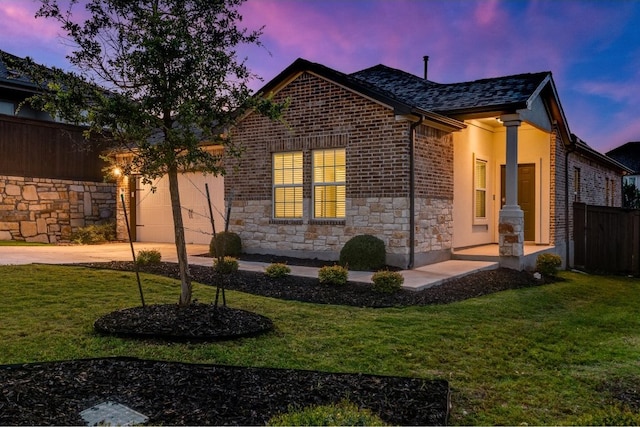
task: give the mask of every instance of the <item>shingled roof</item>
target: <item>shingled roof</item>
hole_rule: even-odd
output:
[[[540,87],[550,76],[550,72],[533,73],[483,79],[467,82],[444,84],[433,82],[405,72],[382,65],[378,65],[352,74],[350,76],[388,92],[410,104],[425,110],[445,115],[463,114],[467,112],[472,112],[511,110],[526,108],[527,103]]]
[[[636,174],[640,174],[640,141],[631,141],[633,142],[628,142],[606,153],[608,157],[612,158],[631,169]]]
[[[38,90],[38,86],[28,77],[18,73],[10,68],[7,64],[8,61],[14,61],[18,63],[25,60],[4,51],[0,50],[0,85],[17,89],[21,89],[33,92]]]

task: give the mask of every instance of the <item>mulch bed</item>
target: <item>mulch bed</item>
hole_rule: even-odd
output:
[[[243,310],[222,306],[215,307],[211,304],[194,303],[187,306],[181,306],[177,304],[164,304],[141,306],[115,311],[101,317],[94,323],[94,327],[97,332],[116,336],[160,339],[174,341],[215,341],[255,336],[273,329],[273,322],[264,316]]]
[[[446,425],[449,408],[449,390],[447,381],[357,374],[338,374],[309,371],[188,364],[123,358],[110,358],[50,363],[31,364],[0,367],[0,425],[84,425],[80,412],[97,404],[108,401],[122,404],[149,417],[148,425],[265,425],[270,418],[289,409],[336,402],[347,398],[360,407],[369,409],[386,422],[395,425]]]
[[[225,288],[262,296],[320,304],[344,305],[375,308],[413,306],[450,303],[510,289],[537,286],[546,282],[534,278],[530,272],[505,269],[498,269],[478,272],[468,276],[451,280],[444,284],[419,291],[402,290],[393,294],[382,294],[374,292],[369,284],[350,282],[343,286],[333,286],[321,285],[317,278],[291,276],[275,279],[271,278],[260,272],[240,271],[226,284]],[[203,284],[215,286],[218,281],[210,266],[189,265],[192,279]],[[179,279],[178,265],[174,263],[160,263],[162,264],[141,266],[140,271]],[[134,267],[133,262],[113,261],[115,262],[78,264],[89,267],[133,271]]]

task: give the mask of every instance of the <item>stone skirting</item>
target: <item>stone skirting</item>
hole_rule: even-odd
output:
[[[230,229],[240,235],[242,239],[243,251],[250,253],[263,253],[333,260],[337,260],[341,249],[348,240],[357,235],[366,234],[374,235],[385,242],[388,264],[404,267],[408,265],[410,237],[409,199],[405,197],[369,197],[346,199],[346,216],[344,220],[325,222],[311,219],[306,214],[301,220],[279,221],[272,220],[271,200],[242,200],[233,202],[231,214]],[[436,199],[417,199],[416,204],[416,233],[415,237],[416,253],[421,254],[450,252],[453,232],[452,223],[452,201]],[[306,199],[305,206],[310,206],[310,200]],[[423,256],[416,259],[430,259]],[[311,210],[305,209],[305,213]]]
[[[517,206],[506,206],[499,212],[499,244],[500,266],[513,269],[520,270],[524,269],[524,212]]]
[[[68,242],[73,232],[83,226],[115,220],[116,207],[115,184],[39,178],[0,176],[0,240],[15,240],[48,243]]]

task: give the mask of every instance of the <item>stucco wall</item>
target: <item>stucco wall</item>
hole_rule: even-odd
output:
[[[455,229],[452,247],[457,248],[498,242],[499,234],[496,226],[501,206],[501,167],[506,163],[506,129],[502,126],[491,126],[476,120],[468,120],[467,128],[460,132],[453,134],[455,167],[454,216]],[[518,128],[518,164],[535,164],[535,244],[549,244],[551,240],[550,232],[551,186],[552,165],[550,152],[552,135],[524,123]],[[487,161],[487,222],[474,221],[473,204],[474,178],[474,159]]]
[[[110,183],[86,182],[39,178],[0,176],[0,240],[15,240],[48,243],[69,242],[72,233],[80,227],[115,220],[115,185]]]
[[[519,129],[518,136],[518,164],[535,164],[535,236],[534,243],[546,245],[551,243],[549,215],[551,199],[551,176],[553,172],[550,161],[552,140],[556,140],[554,135],[540,130],[523,122]],[[499,127],[494,135],[496,157],[500,160],[495,172],[496,192],[496,201],[499,202],[500,194],[500,166],[505,164],[506,154],[506,131],[505,127]],[[497,209],[499,214],[500,205],[498,204]]]

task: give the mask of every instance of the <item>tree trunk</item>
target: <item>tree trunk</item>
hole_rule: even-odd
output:
[[[170,195],[173,215],[175,239],[181,283],[181,293],[179,303],[181,305],[187,305],[191,303],[192,292],[192,288],[187,255],[185,238],[178,183],[178,174],[176,166],[169,168],[168,173]]]

